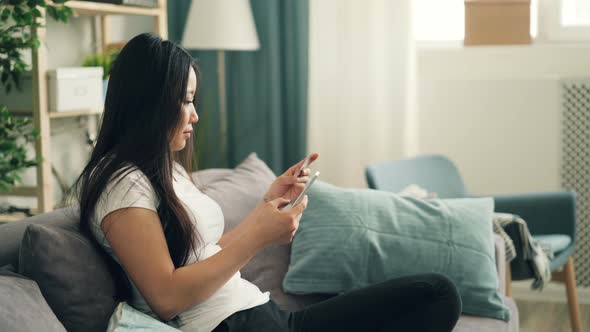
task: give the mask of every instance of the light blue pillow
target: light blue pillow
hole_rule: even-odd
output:
[[[495,261],[492,219],[494,202],[492,198],[432,200],[419,200],[382,191],[373,190],[343,189],[318,180],[309,191],[309,203],[292,244],[290,265],[283,281],[284,292],[295,294],[326,293],[340,293],[363,287],[389,279],[418,273],[437,272],[448,276],[457,286],[463,302],[463,313],[509,321],[510,314],[498,290],[499,285]]]
[[[158,332],[180,332],[181,330],[165,323],[138,310],[129,305],[127,302],[120,302],[115,309],[110,318],[106,332],[147,332],[151,331]]]

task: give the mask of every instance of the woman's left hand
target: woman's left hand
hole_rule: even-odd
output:
[[[292,202],[294,201],[304,188],[308,180],[309,182],[310,169],[305,167],[298,178],[297,174],[303,165],[305,158],[299,162],[288,169],[272,183],[268,191],[264,196],[264,201],[268,202],[280,197],[287,199]],[[310,159],[309,165],[319,158],[319,153],[312,153]]]

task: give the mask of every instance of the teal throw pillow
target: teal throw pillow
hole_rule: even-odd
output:
[[[463,303],[463,314],[509,320],[510,314],[498,290],[499,284],[495,261],[492,221],[494,203],[492,198],[482,198],[419,200],[384,191],[357,189],[343,189],[318,180],[309,191],[309,202],[292,243],[290,264],[283,282],[285,292],[295,294],[328,293],[341,293],[390,279],[420,273],[436,272],[448,276],[458,287]]]
[[[126,302],[120,302],[115,309],[110,318],[106,332],[140,332],[138,331],[147,332],[151,331],[168,332],[178,332],[182,331],[175,327],[177,324],[172,321],[168,324],[144,313],[134,308]]]

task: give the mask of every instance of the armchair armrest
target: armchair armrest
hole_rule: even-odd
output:
[[[506,264],[505,247],[505,243],[503,239],[498,235],[494,233],[495,257],[498,277],[499,285],[498,291],[503,295],[507,294],[506,293]]]
[[[572,192],[565,192],[550,192],[500,196],[494,197],[495,201],[495,211],[515,214],[520,216],[526,221],[531,234],[535,235],[552,234],[565,234],[570,236],[574,242],[575,238],[576,221],[575,210],[576,193]]]

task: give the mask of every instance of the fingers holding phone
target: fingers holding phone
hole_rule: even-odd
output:
[[[287,199],[282,197],[260,204],[258,208],[256,220],[258,225],[265,225],[258,228],[261,233],[261,238],[266,240],[265,242],[270,243],[285,244],[291,242],[299,226],[299,222],[308,203],[308,199],[307,192],[319,175],[319,172],[316,172],[309,182],[306,183],[304,188],[300,192],[294,200]],[[299,183],[294,185],[298,187],[303,185]]]
[[[319,177],[320,173],[319,171],[316,171],[309,181],[306,184],[297,197],[294,201],[286,205],[279,210],[284,211],[286,211],[298,205],[304,197],[307,197],[307,193],[309,189],[313,184],[318,177]]]
[[[279,197],[283,197],[290,200],[294,200],[301,192],[306,184],[311,180],[309,176],[311,172],[308,166],[320,157],[318,153],[313,153],[291,167],[281,175],[275,179],[262,199],[266,202]]]
[[[285,175],[291,176],[295,176],[299,177],[304,170],[316,160],[320,157],[319,153],[314,152],[309,155],[305,158],[289,168],[284,174]]]
[[[288,215],[293,227],[289,235],[288,242],[291,242],[297,231],[304,211],[306,209],[308,202],[308,196],[304,195],[297,204],[295,204],[292,208],[280,211],[287,215]]]

